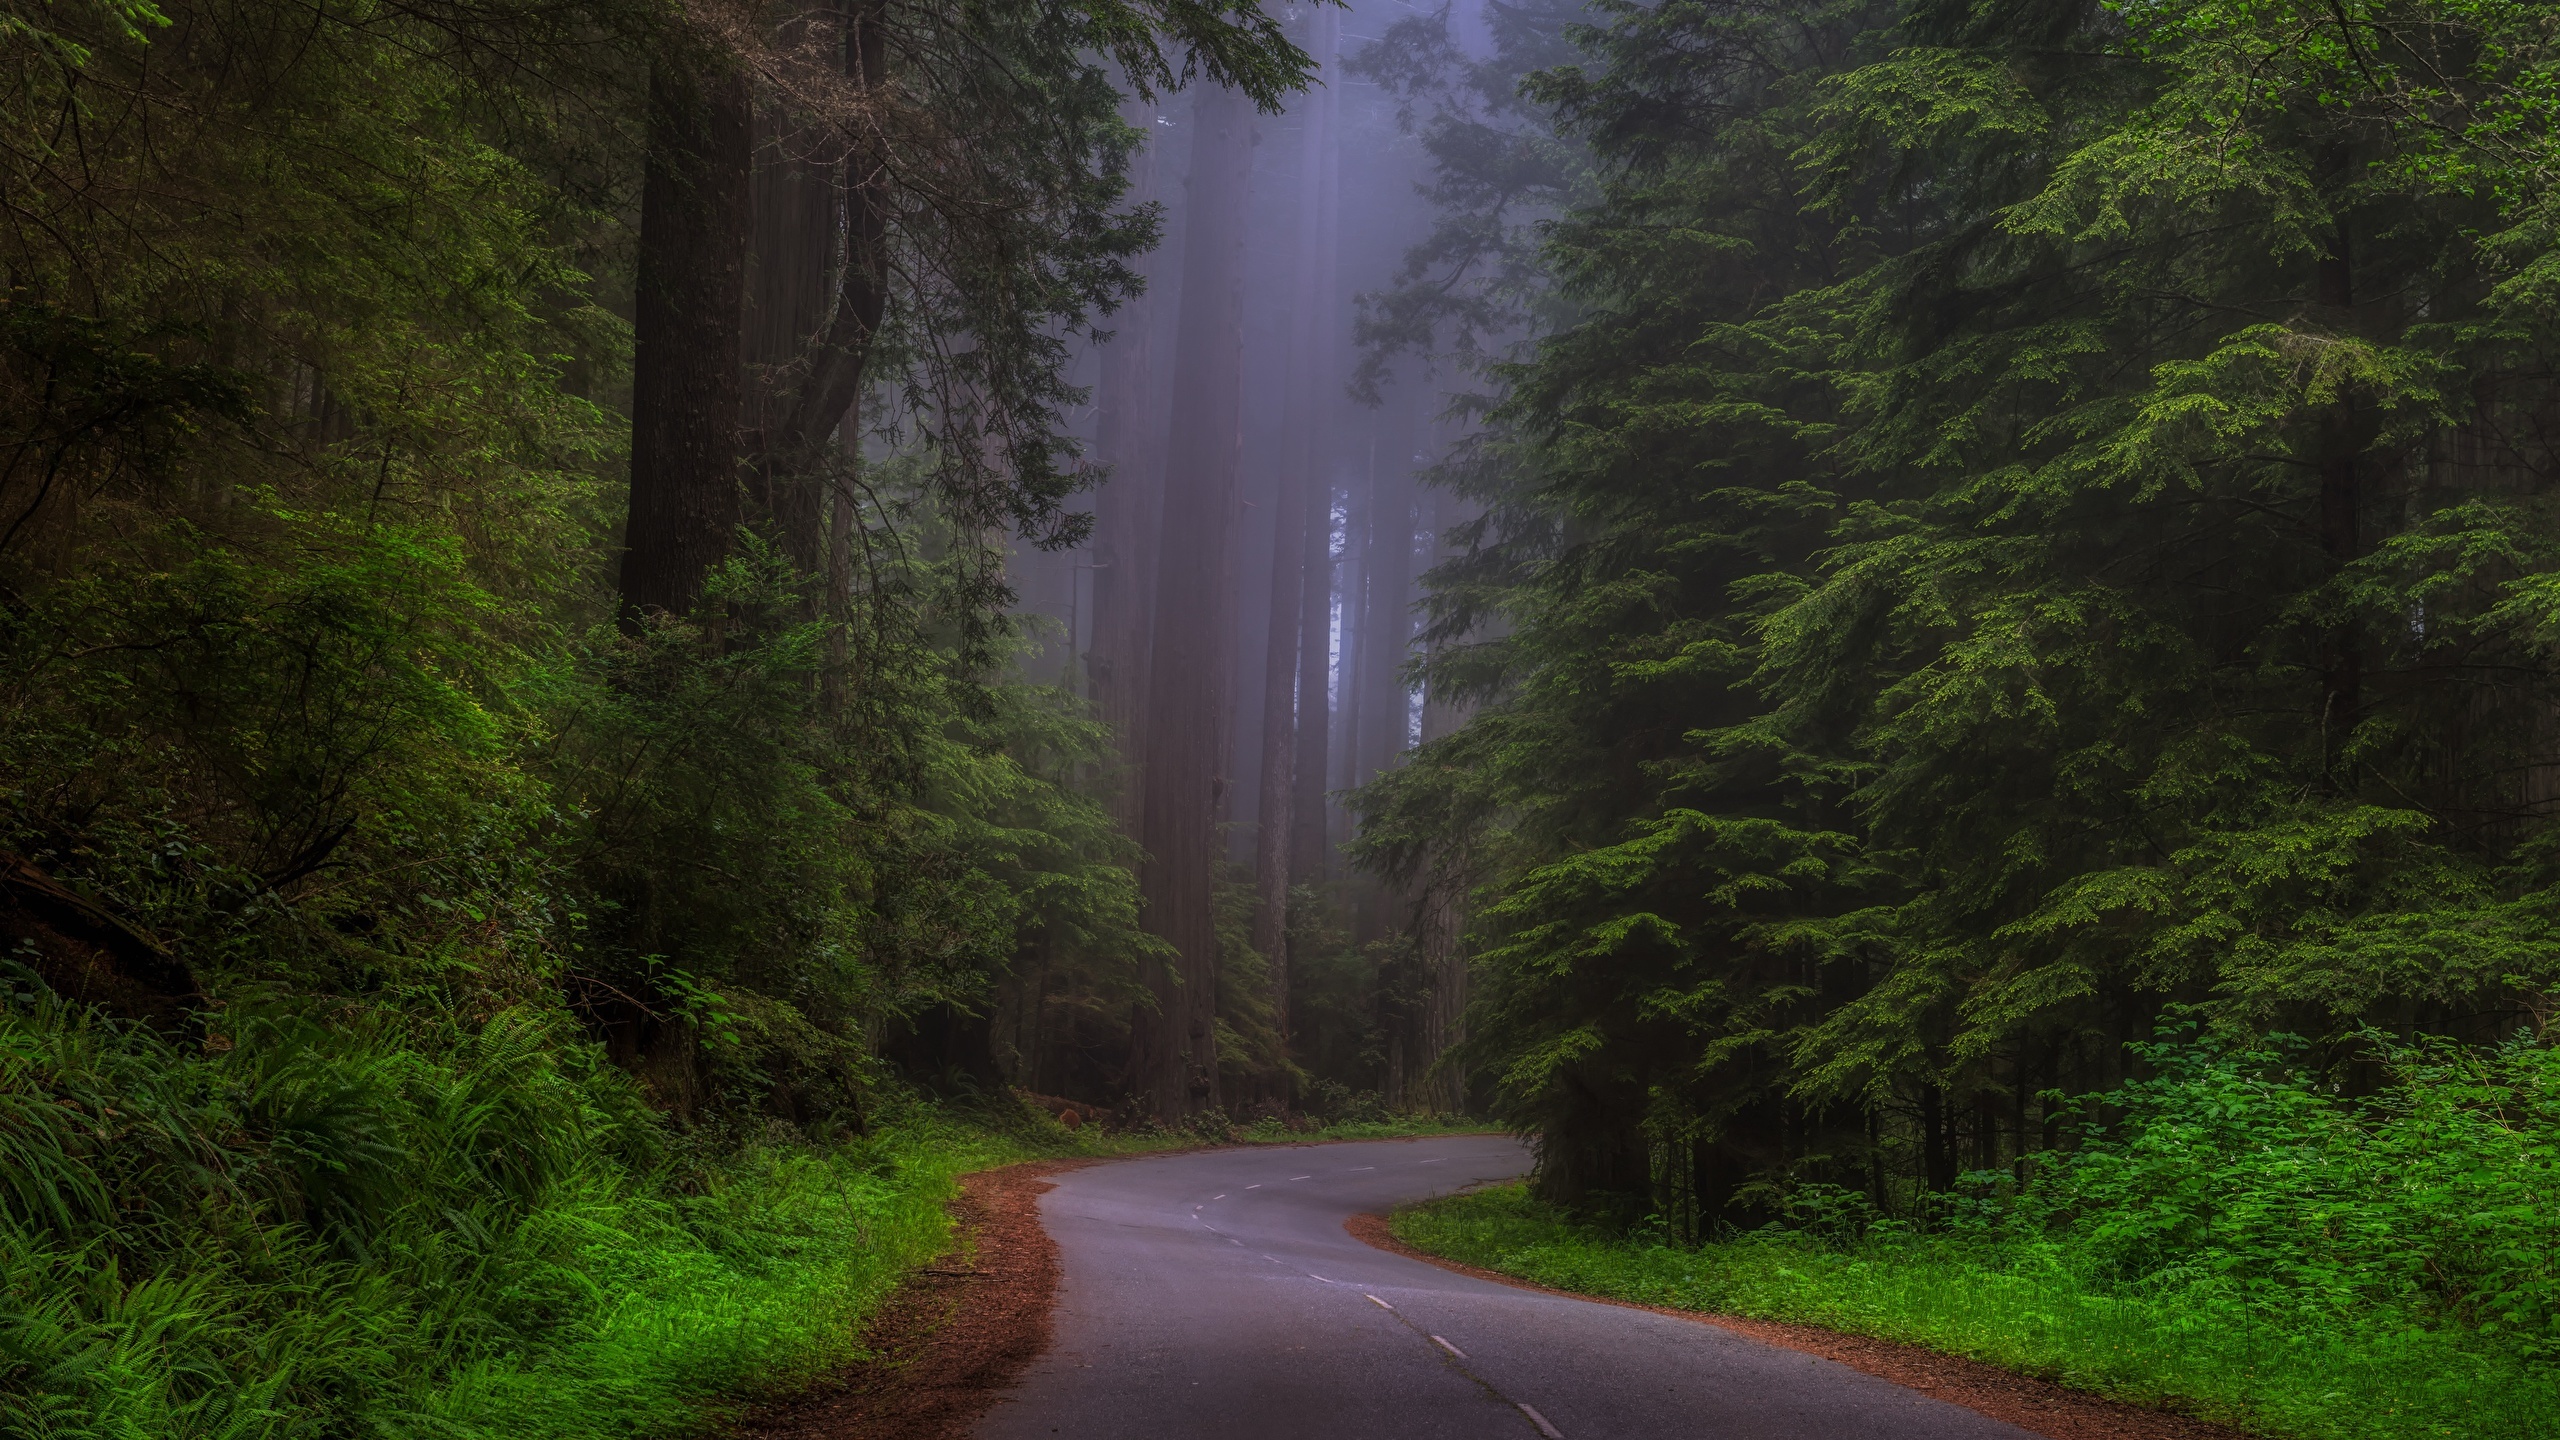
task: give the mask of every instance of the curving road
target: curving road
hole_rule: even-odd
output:
[[[1063,1271],[1052,1346],[976,1428],[978,1440],[1318,1440],[1651,1440],[1652,1436],[1755,1440],[2024,1440],[2028,1433],[1828,1361],[1770,1347],[1694,1321],[1501,1286],[1366,1247],[1343,1231],[1346,1218],[1524,1172],[1526,1152],[1506,1137],[1472,1137],[1200,1152],[1113,1163],[1069,1173],[1042,1199],[1044,1224],[1060,1246]]]

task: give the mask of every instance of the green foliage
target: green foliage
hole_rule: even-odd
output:
[[[0,1261],[13,1302],[0,1317],[0,1423],[25,1436],[411,1434],[461,1436],[635,1436],[693,1428],[701,1395],[786,1386],[850,1357],[861,1315],[905,1272],[945,1244],[953,1174],[1027,1151],[917,1114],[841,1149],[750,1148],[716,1160],[679,1158],[631,1082],[551,1019],[511,1010],[475,1027],[413,1014],[278,1001],[227,1006],[202,1044],[185,1048],[65,1006],[22,977],[1,1014]]]
[[[2385,1048],[2378,1062],[2391,1078],[2374,1099],[2354,1104],[2273,1054],[2181,1044],[2146,1047],[2158,1074],[2106,1097],[2123,1114],[2082,1148],[2048,1159],[2009,1224],[2044,1228],[2108,1285],[2217,1292],[2254,1313],[2307,1329],[2384,1315],[2470,1329],[2526,1356],[2548,1361],[2560,1348],[2560,1047],[2522,1039],[2485,1051],[2439,1044]]]
[[[2126,1080],[2125,1046],[2181,1004],[2222,1035],[2305,1034],[2308,1069],[2349,1084],[2364,1028],[2493,1045],[2548,1007],[2552,730],[2548,450],[2533,421],[2551,402],[2552,39],[2539,8],[2454,0],[2132,5],[1845,0],[1787,5],[1608,5],[1573,37],[1585,58],[1532,75],[1524,92],[1595,156],[1599,194],[1551,228],[1545,258],[1573,313],[1517,366],[1475,457],[1444,478],[1487,506],[1466,554],[1436,574],[1437,681],[1482,708],[1365,797],[1366,855],[1388,869],[1460,844],[1480,869],[1473,1063],[1499,1080],[1500,1114],[1544,1138],[1541,1194],[1702,1232],[1774,1218],[1772,1186],[1825,1178],[1887,1213],[1920,1213],[1966,1169],[2016,1169],[2066,1137],[2070,1116],[2047,1096]]]
[[[2531,1436],[2546,1433],[2555,1400],[2552,1225],[2560,1173],[2559,1047],[2522,1041],[2489,1053],[2438,1046],[2384,1052],[2390,1083],[2370,1101],[2350,1101],[2268,1053],[2190,1042],[2150,1047],[2160,1074],[2107,1097],[2121,1115],[2076,1150],[2044,1159],[2022,1195],[2005,1172],[1976,1173],[1927,1226],[1879,1218],[1861,1194],[1810,1184],[1791,1195],[1783,1225],[1702,1247],[1593,1227],[1513,1186],[1423,1206],[1396,1217],[1397,1234],[1433,1252],[1562,1288],[1657,1304],[1828,1326],[1956,1352],[2141,1403],[2173,1405],[2269,1434],[2309,1437]]]
[[[608,626],[620,533],[630,266],[648,73],[663,6],[109,1],[10,8],[0,30],[0,842],[11,886],[59,886],[191,975],[196,990],[144,1024],[71,1005],[40,980],[123,963],[8,896],[0,904],[0,1430],[34,1436],[634,1436],[700,1427],[708,1400],[797,1384],[848,1359],[869,1305],[944,1242],[953,1174],[1070,1142],[1021,1116],[1007,1139],[943,1123],[906,1100],[875,1042],[920,1013],[984,1015],[1033,954],[1109,1008],[1146,952],[1126,841],[1092,792],[1107,738],[1071,697],[1002,682],[1002,580],[984,571],[989,526],[1072,532],[1057,420],[1067,345],[1121,297],[1155,216],[1121,204],[1129,145],[1105,63],[1143,86],[1211,75],[1271,101],[1303,65],[1267,15],[1230,2],[926,7],[897,22],[895,160],[917,167],[889,244],[904,283],[872,361],[907,450],[835,473],[853,580],[811,624],[816,582],[743,535],[702,610],[626,634]],[[998,469],[993,485],[952,485],[954,455]]]

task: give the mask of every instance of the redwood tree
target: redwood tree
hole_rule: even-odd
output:
[[[750,111],[748,84],[735,56],[704,31],[688,27],[668,38],[651,71],[635,309],[630,506],[621,574],[621,617],[627,629],[654,613],[687,613],[698,600],[706,577],[726,554],[740,513],[737,469],[741,387],[740,318],[749,227]]]
[[[1253,110],[1249,98],[1223,87],[1202,91],[1196,102],[1188,188],[1190,198],[1156,581],[1141,839],[1147,855],[1140,877],[1148,930],[1168,942],[1174,958],[1150,962],[1151,1011],[1136,1017],[1130,1080],[1163,1118],[1178,1118],[1218,1104],[1215,1014],[1216,942],[1212,898],[1218,844],[1214,821],[1219,799],[1230,593],[1229,553],[1240,462],[1243,249]]]

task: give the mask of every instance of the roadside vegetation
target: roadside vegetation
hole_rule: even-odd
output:
[[[2123,1400],[2192,1413],[2259,1434],[2315,1440],[2502,1440],[2549,1435],[2560,1385],[2560,1047],[2522,1040],[2485,1053],[2442,1045],[2382,1052],[2390,1083],[2369,1099],[2346,1102],[2284,1052],[2232,1050],[2188,1040],[2144,1048],[2159,1074],[2113,1094],[2079,1146],[2041,1156],[2025,1173],[1975,1172],[1910,1218],[1884,1218],[1861,1192],[1808,1184],[1766,1197],[1780,1218],[1760,1229],[1692,1242],[1660,1222],[1603,1226],[1511,1185],[1428,1203],[1394,1216],[1394,1233],[1416,1248],[1555,1288],[1655,1305],[1820,1326],[1962,1355]]]
[[[1362,855],[1387,873],[1467,875],[1473,996],[1462,1060],[1493,1112],[1539,1147],[1530,1187],[1408,1218],[1418,1243],[1556,1284],[1890,1334],[2302,1436],[2550,1434],[2555,1379],[2553,1086],[2560,599],[2551,415],[2560,394],[2560,113],[2551,8],[2468,0],[1829,0],[1504,9],[1494,52],[1423,16],[1362,63],[1428,115],[1453,266],[1370,317],[1373,341],[1472,359],[1481,424],[1436,478],[1483,508],[1432,578],[1434,682],[1474,711],[1363,793]]]
[[[1349,58],[1333,10],[1220,0],[54,0],[0,6],[0,1424],[32,1437],[642,1436],[839,1364],[884,1288],[943,1243],[956,1174],[1026,1156],[1438,1131],[1483,1115],[1538,1142],[1533,1185],[1410,1218],[1425,1241],[1576,1284],[1878,1330],[2302,1435],[2526,1433],[2560,1363],[2554,1052],[2560,909],[2560,30],[2516,0],[1553,0],[1405,13]],[[1400,117],[1430,160],[1439,222],[1388,291],[1351,304],[1340,221]],[[1257,123],[1296,105],[1292,295],[1248,307]],[[1143,310],[1167,209],[1178,204],[1193,315]]]
[[[60,1002],[21,971],[0,1028],[0,1281],[11,1301],[0,1334],[0,1430],[32,1437],[376,1434],[574,1440],[687,1433],[737,1402],[792,1389],[858,1358],[864,1318],[906,1273],[947,1248],[958,1176],[1025,1159],[1124,1155],[1209,1144],[1381,1138],[1446,1130],[1427,1118],[1076,1131],[1008,1096],[962,1105],[885,1101],[860,1133],[825,1142],[785,1130],[741,1139],[670,1129],[634,1081],[537,1011],[507,1011],[476,1026],[424,1028],[388,1015],[328,1025],[303,1005],[234,1002],[197,1047]]]
[[[904,5],[882,39],[880,6],[75,0],[0,11],[0,1147],[0,1432],[35,1440],[642,1436],[698,1428],[711,1406],[788,1387],[848,1358],[876,1301],[946,1242],[954,1177],[990,1163],[1219,1141],[1260,1119],[1292,1138],[1338,1115],[1393,1130],[1361,1075],[1299,1073],[1269,1040],[1267,973],[1241,951],[1217,1055],[1260,1102],[1152,1127],[1120,1082],[1165,944],[1143,927],[1117,744],[1076,687],[1022,676],[1006,549],[1071,543],[1068,346],[1134,293],[1156,215],[1124,194],[1140,133],[1115,106],[1195,77],[1272,105],[1303,84],[1303,57],[1250,5]],[[848,204],[877,222],[778,239],[744,194],[791,187],[822,215]],[[1123,1133],[1064,1129],[1010,1098],[1015,1082],[1071,1092]],[[932,179],[901,189],[843,149],[853,113]],[[763,307],[803,326],[739,355],[748,251]]]

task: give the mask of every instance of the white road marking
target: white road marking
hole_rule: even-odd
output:
[[[1213,1200],[1222,1200],[1227,1197],[1223,1193],[1213,1197]]]
[[[1533,1407],[1525,1403],[1519,1403],[1518,1407],[1532,1422],[1547,1440],[1563,1440],[1562,1434]]]
[[[1261,1187],[1259,1182],[1247,1187],[1248,1190]]]
[[[1335,1283],[1324,1277],[1316,1275],[1312,1272],[1307,1272],[1310,1278],[1318,1280],[1321,1283],[1330,1284]]]
[[[1230,1243],[1241,1247],[1242,1241],[1230,1238]]]
[[[1312,1177],[1308,1175],[1301,1175],[1299,1176],[1290,1177],[1292,1181],[1310,1179]]]
[[[1392,1312],[1395,1307],[1373,1294],[1369,1294],[1364,1297],[1383,1308]]]
[[[1352,1167],[1352,1173],[1375,1170],[1375,1166],[1365,1166],[1363,1167]]]
[[[1436,1159],[1425,1160],[1417,1163],[1424,1164],[1443,1163],[1447,1157],[1434,1158]]]
[[[1453,1356],[1462,1360],[1467,1358],[1465,1354],[1443,1337],[1433,1334],[1430,1338]]]

